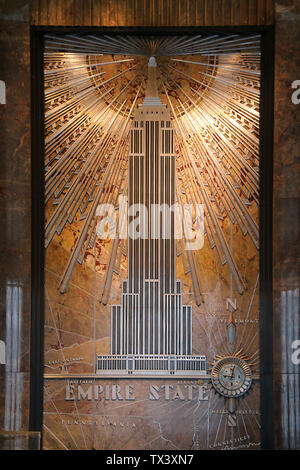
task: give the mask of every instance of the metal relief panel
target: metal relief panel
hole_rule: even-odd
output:
[[[45,377],[45,448],[183,449],[259,448],[259,389],[258,260],[260,39],[258,35],[240,37],[221,34],[217,36],[138,37],[62,36],[47,35],[45,43],[46,269]]]

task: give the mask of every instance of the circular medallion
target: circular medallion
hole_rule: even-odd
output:
[[[250,388],[252,381],[252,372],[247,362],[240,358],[228,356],[230,357],[225,357],[216,362],[212,369],[211,376],[212,383],[217,392],[226,397],[239,397],[245,394]]]

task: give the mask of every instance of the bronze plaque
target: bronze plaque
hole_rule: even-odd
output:
[[[259,156],[260,36],[220,34],[216,35],[63,35],[48,34],[45,39],[44,63],[45,129],[45,231],[46,269],[45,300],[44,449],[156,449],[160,450],[213,449],[260,449],[259,356]]]

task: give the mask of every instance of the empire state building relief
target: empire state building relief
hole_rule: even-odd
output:
[[[176,161],[174,139],[174,131],[171,127],[170,112],[162,103],[158,95],[156,80],[156,59],[151,57],[148,64],[148,81],[144,101],[134,113],[133,128],[130,132],[130,148],[128,174],[129,207],[136,205],[138,210],[143,206],[143,217],[147,217],[147,221],[141,220],[147,227],[147,236],[137,240],[130,237],[128,243],[128,279],[122,283],[121,305],[111,306],[111,356],[97,356],[97,372],[101,374],[112,371],[116,375],[136,374],[141,375],[155,375],[178,374],[184,376],[200,376],[206,373],[205,356],[192,355],[192,305],[183,305],[181,281],[176,279],[175,213],[169,212],[175,203],[175,167]],[[168,207],[165,212],[149,218],[149,214],[153,214],[153,207]],[[163,236],[168,226],[169,238]],[[149,234],[155,234],[155,239],[150,238]]]

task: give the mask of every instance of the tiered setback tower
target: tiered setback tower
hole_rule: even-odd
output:
[[[143,222],[140,237],[134,238],[128,234],[128,279],[123,282],[121,305],[111,306],[111,356],[98,356],[97,365],[97,373],[107,375],[122,376],[130,374],[139,375],[174,375],[192,376],[206,375],[206,356],[192,356],[192,306],[182,304],[181,282],[176,279],[175,226],[175,211],[170,210],[175,203],[175,165],[174,132],[170,125],[170,113],[158,96],[156,80],[156,60],[151,56],[148,65],[148,83],[144,102],[136,111],[130,137],[129,173],[128,184],[129,225],[132,221],[130,217],[139,215]],[[129,214],[134,206],[136,213]]]

